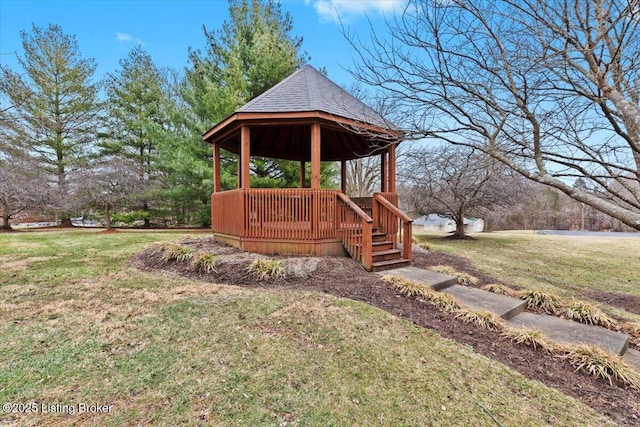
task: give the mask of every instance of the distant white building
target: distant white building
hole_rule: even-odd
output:
[[[438,214],[430,214],[428,215],[419,217],[413,221],[413,225],[417,227],[421,227],[426,231],[452,232],[455,231],[456,227],[455,221],[449,217]],[[484,231],[484,220],[477,218],[464,218],[464,222],[465,232],[480,232]]]

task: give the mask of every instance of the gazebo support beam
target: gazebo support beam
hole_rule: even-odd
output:
[[[389,152],[385,151],[380,155],[381,161],[381,189],[380,191],[384,193],[388,191],[388,153]]]
[[[319,122],[314,122],[311,126],[311,189],[320,189],[321,187],[320,173],[321,167],[321,128]]]
[[[221,191],[221,172],[220,149],[220,143],[213,143],[213,180],[214,184],[213,189],[213,193],[217,193]]]
[[[341,164],[341,190],[343,194],[347,194],[347,161],[342,159]]]
[[[241,183],[240,188],[246,189],[250,188],[250,128],[247,126],[241,126],[241,139],[240,143],[241,147],[241,153],[239,161],[240,163],[240,175],[241,177],[240,181]]]
[[[388,186],[387,191],[391,193],[396,193],[396,143],[391,143],[388,147],[389,158],[388,163]]]

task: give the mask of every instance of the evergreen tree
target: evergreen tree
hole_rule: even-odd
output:
[[[70,212],[73,201],[74,189],[69,186],[69,175],[75,173],[87,157],[91,154],[92,144],[95,138],[96,118],[100,110],[97,87],[92,81],[96,66],[94,59],[85,59],[81,56],[76,37],[65,35],[61,27],[56,25],[41,28],[33,25],[31,33],[22,30],[21,35],[24,55],[17,58],[22,70],[18,72],[0,65],[0,95],[9,105],[11,119],[3,123],[5,141],[34,156],[38,166],[51,177],[50,182],[56,189],[57,200],[54,204],[61,212],[63,225],[70,225]]]
[[[139,193],[137,205],[141,210],[140,216],[148,227],[150,223],[150,210],[152,203],[152,190],[157,186],[160,172],[157,156],[156,141],[162,133],[169,130],[169,115],[167,101],[168,96],[166,92],[167,82],[160,70],[155,66],[151,57],[141,46],[135,46],[126,57],[120,61],[120,69],[115,73],[108,73],[105,81],[108,103],[106,122],[104,127],[106,131],[101,142],[101,154],[109,156],[122,156],[137,165],[137,176]]]

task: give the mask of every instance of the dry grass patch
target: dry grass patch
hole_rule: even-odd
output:
[[[285,278],[285,266],[283,261],[265,258],[257,258],[246,268],[252,276],[258,280],[263,280]]]
[[[636,371],[623,361],[622,357],[611,353],[597,346],[582,344],[566,349],[566,355],[560,356],[570,361],[568,362],[578,370],[582,370],[588,374],[606,379],[611,384],[616,380],[640,390],[640,375]]]
[[[556,349],[556,345],[538,329],[528,328],[519,328],[508,326],[503,329],[501,334],[518,344],[524,344],[534,348],[536,350],[541,350],[552,354]]]
[[[220,258],[219,256],[209,253],[203,253],[201,254],[197,254],[193,259],[192,264],[192,268],[198,271],[205,273],[212,273],[216,272],[216,265]]]
[[[525,300],[527,304],[527,308],[535,310],[537,309],[549,314],[556,314],[562,306],[561,298],[557,294],[538,288],[532,288],[534,289],[524,290],[519,293],[521,299]]]
[[[399,292],[405,296],[426,299],[434,293],[432,289],[420,283],[408,280],[400,276],[391,275],[393,276],[385,276],[381,279],[389,284]]]
[[[481,289],[497,294],[501,295],[510,296],[514,297],[517,296],[517,292],[510,288],[501,284],[491,283],[493,284],[488,284],[481,287]]]
[[[636,339],[640,339],[640,322],[625,322],[620,325],[620,329],[624,332]]]
[[[455,317],[469,323],[472,323],[484,329],[491,329],[498,330],[503,328],[505,323],[501,318],[491,311],[486,310],[464,309],[458,309],[455,315]]]
[[[451,276],[457,277],[458,281],[458,284],[465,285],[475,285],[478,283],[478,279],[475,277],[466,273],[457,271],[453,267],[442,265],[437,266],[429,267],[430,270],[443,274]]]
[[[588,302],[575,299],[571,299],[568,303],[563,304],[560,314],[566,318],[590,325],[602,326],[611,329],[616,325],[616,321],[605,313],[595,305]]]

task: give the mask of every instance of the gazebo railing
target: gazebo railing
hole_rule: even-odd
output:
[[[237,189],[212,194],[212,227],[215,232],[246,238],[281,240],[312,241],[337,238],[336,217],[336,190],[290,189]]]
[[[387,239],[393,242],[393,247],[398,248],[402,242],[402,252],[403,258],[412,260],[412,252],[411,248],[412,242],[412,220],[385,197],[386,193],[375,193],[373,197],[373,221],[378,225],[379,231],[385,234]],[[396,199],[397,204],[397,195],[395,195]]]
[[[337,193],[337,208],[339,229],[342,239],[343,245],[352,258],[361,262],[366,269],[370,270],[372,266],[372,237],[373,219],[345,195],[341,193]]]

